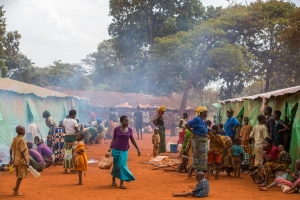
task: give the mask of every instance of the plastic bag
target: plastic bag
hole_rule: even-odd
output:
[[[111,169],[111,168],[113,164],[113,157],[111,157],[111,154],[107,152],[104,157],[103,156],[99,162],[98,167],[98,168],[102,169],[106,169],[107,170]]]

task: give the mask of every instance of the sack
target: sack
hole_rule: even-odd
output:
[[[111,168],[113,164],[113,157],[111,157],[111,154],[107,152],[104,157],[103,156],[99,162],[98,167],[98,168],[102,169],[106,169],[107,170],[111,169]]]

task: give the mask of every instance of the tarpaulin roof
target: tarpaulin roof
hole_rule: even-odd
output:
[[[10,91],[15,92],[19,94],[33,94],[37,96],[42,98],[51,97],[72,97],[68,94],[66,94],[59,92],[55,91],[40,87],[22,82],[14,80],[7,78],[0,78],[0,90],[5,91]],[[79,98],[77,97],[76,97],[74,98]]]
[[[284,95],[289,94],[293,94],[299,91],[300,91],[300,86],[294,86],[296,87],[287,88],[279,90],[269,92],[255,95],[251,96],[243,97],[221,101],[221,103],[231,102],[235,102],[247,100],[252,100],[260,98],[262,99],[264,98],[268,99],[272,97],[275,97]]]
[[[108,91],[90,91],[70,90],[65,88],[59,87],[46,87],[46,88],[62,92],[68,94],[81,97],[85,97],[91,100],[91,105],[99,107],[117,107],[136,108],[138,105],[142,108],[156,108],[164,104],[168,109],[178,110],[180,106],[182,98],[182,96],[175,94],[168,96],[157,96],[141,94],[129,93],[124,93]],[[190,101],[187,101],[186,110],[193,110],[197,108],[197,105],[196,105]]]

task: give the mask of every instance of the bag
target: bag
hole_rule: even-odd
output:
[[[111,169],[111,168],[113,164],[113,157],[111,157],[111,154],[107,152],[104,157],[103,156],[99,162],[98,167],[98,168],[102,169],[106,169],[107,170]]]

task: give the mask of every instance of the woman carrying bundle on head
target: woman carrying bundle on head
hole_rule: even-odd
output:
[[[153,121],[154,125],[159,129],[160,142],[159,149],[159,153],[165,153],[166,151],[165,133],[164,119],[163,116],[166,111],[166,107],[164,106],[160,106],[157,111],[157,114]]]

